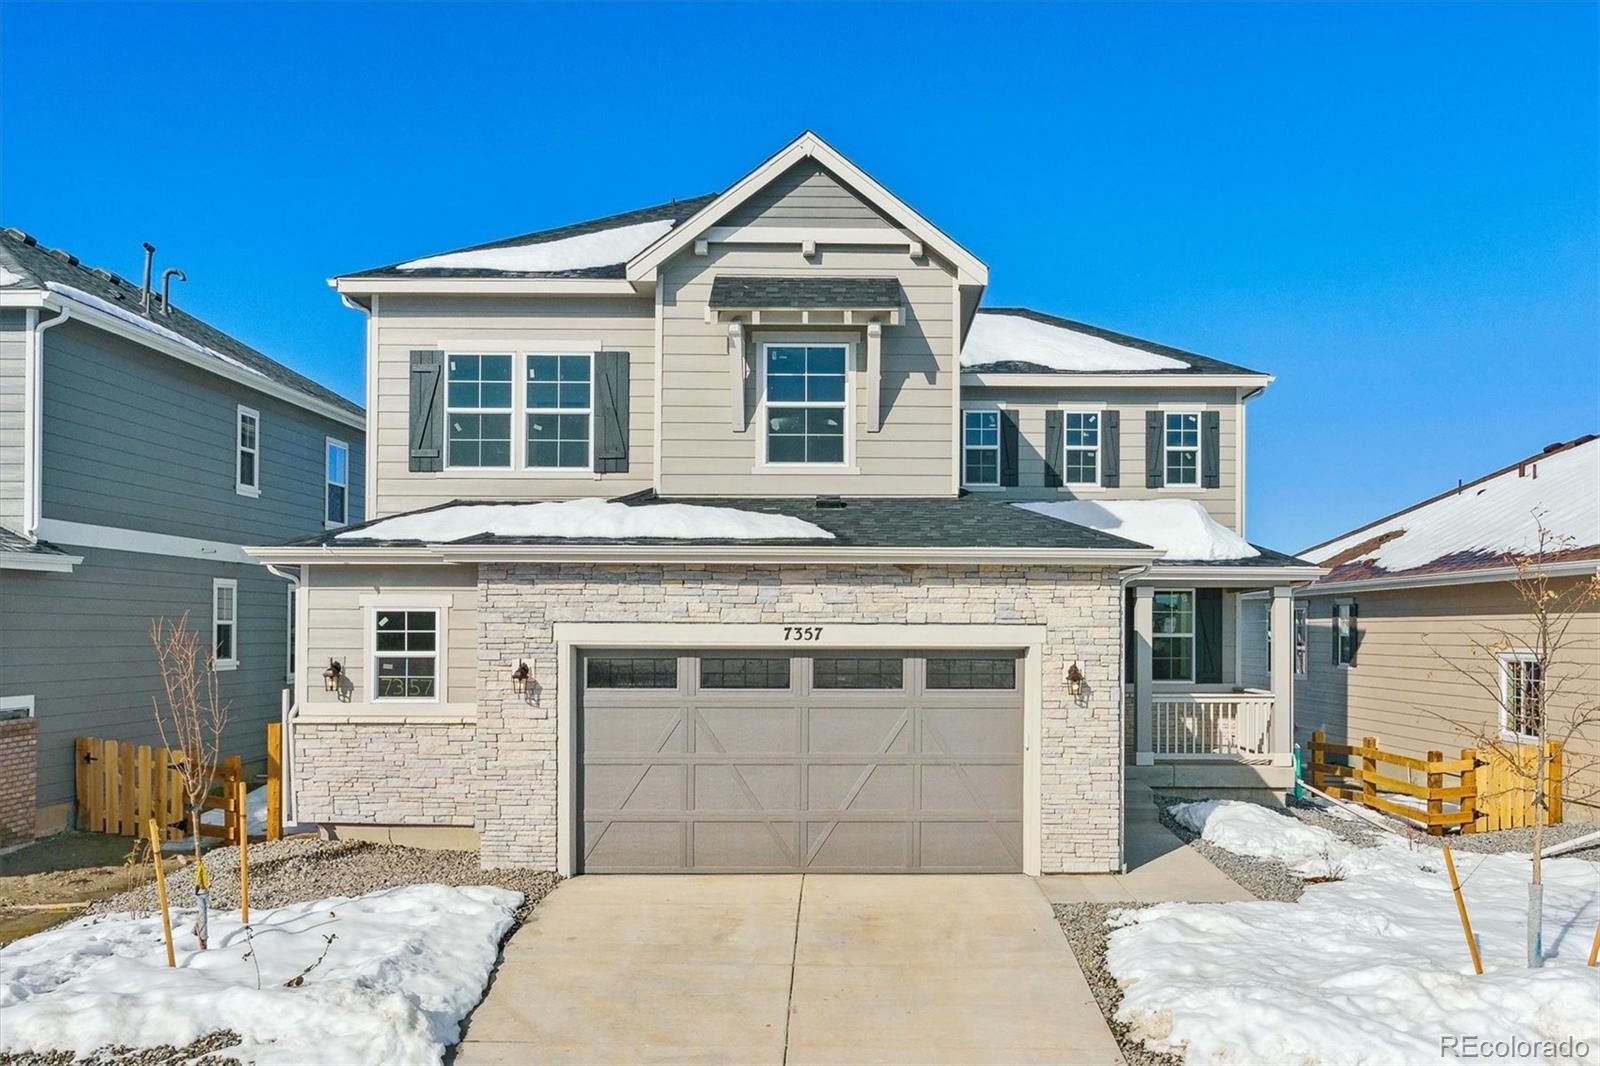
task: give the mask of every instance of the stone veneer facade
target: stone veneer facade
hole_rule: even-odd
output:
[[[1121,619],[1118,576],[1111,570],[1021,566],[618,566],[506,564],[480,566],[476,724],[320,722],[296,726],[296,811],[302,820],[393,825],[475,825],[485,866],[555,866],[557,843],[557,650],[552,631],[557,622],[665,622],[798,625],[830,623],[1044,625],[1041,774],[1041,865],[1043,872],[1093,872],[1118,867],[1122,810],[1120,740]],[[527,695],[512,692],[509,671],[518,660],[527,660],[536,683]],[[1084,696],[1068,698],[1060,679],[1075,661],[1087,677]]]

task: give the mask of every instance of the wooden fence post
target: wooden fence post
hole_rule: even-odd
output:
[[[238,786],[243,782],[243,774],[242,757],[238,756],[228,756],[223,760],[224,792],[227,800],[225,819],[229,834],[224,838],[228,844],[237,845],[247,830],[245,804]]]
[[[1461,749],[1461,759],[1469,763],[1469,767],[1461,772],[1460,778],[1462,787],[1465,793],[1461,799],[1461,812],[1468,819],[1463,823],[1461,831],[1464,835],[1477,832],[1476,759],[1476,752],[1472,749]]]
[[[1316,730],[1311,733],[1309,776],[1312,786],[1319,791],[1325,791],[1326,785],[1325,774],[1322,768],[1325,762],[1325,733],[1321,730]]]
[[[1376,808],[1377,791],[1375,779],[1377,772],[1377,738],[1369,736],[1363,737],[1361,758],[1362,770],[1362,785],[1363,805]]]
[[[1562,741],[1552,739],[1548,744],[1547,814],[1548,824],[1559,824],[1562,818],[1563,768],[1563,754]]]
[[[1443,817],[1443,799],[1437,794],[1443,787],[1443,774],[1436,771],[1436,767],[1443,761],[1443,751],[1429,751],[1426,757],[1428,765],[1426,772],[1426,781],[1428,792],[1427,803],[1427,831],[1429,835],[1440,836],[1444,835],[1444,828],[1441,821]]]
[[[266,837],[269,841],[281,839],[283,824],[282,761],[282,732],[280,723],[271,723],[267,726],[266,749],[266,789],[267,807]]]
[[[75,776],[76,828],[80,831],[92,831],[90,820],[92,780],[92,738],[78,737],[75,742]]]

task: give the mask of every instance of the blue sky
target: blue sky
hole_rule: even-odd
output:
[[[1033,306],[1273,372],[1279,380],[1250,407],[1249,536],[1295,550],[1557,441],[1600,429],[1598,9],[1592,5],[1038,6],[206,5],[39,5],[9,1],[0,7],[0,218],[90,262],[137,277],[142,239],[191,277],[176,298],[238,337],[360,399],[362,322],[323,283],[342,272],[721,188],[810,126],[991,265],[989,303]]]

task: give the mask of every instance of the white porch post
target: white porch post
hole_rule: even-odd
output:
[[[1133,618],[1135,671],[1135,763],[1142,766],[1154,765],[1153,736],[1153,587],[1140,585],[1134,588]]]
[[[1273,586],[1270,608],[1271,640],[1269,651],[1271,662],[1271,685],[1274,699],[1272,717],[1270,750],[1275,762],[1288,762],[1294,743],[1294,661],[1293,590],[1289,585]]]

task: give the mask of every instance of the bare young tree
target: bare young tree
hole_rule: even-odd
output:
[[[1533,551],[1511,557],[1517,574],[1512,584],[1522,607],[1516,618],[1500,625],[1484,625],[1482,635],[1468,639],[1477,656],[1453,657],[1428,644],[1435,655],[1490,696],[1501,712],[1493,723],[1465,727],[1461,721],[1436,711],[1429,712],[1469,735],[1473,747],[1503,764],[1512,782],[1508,790],[1532,797],[1533,830],[1528,922],[1528,965],[1536,968],[1542,961],[1542,854],[1549,817],[1548,798],[1555,754],[1551,742],[1559,742],[1563,800],[1586,802],[1600,797],[1600,723],[1599,683],[1594,674],[1600,651],[1576,623],[1600,607],[1600,575],[1552,575],[1552,565],[1572,558],[1577,545],[1573,538],[1555,534],[1544,525],[1542,512],[1533,513],[1537,536]]]
[[[181,782],[198,871],[202,870],[200,828],[204,801],[210,793],[221,758],[222,735],[228,721],[228,705],[220,699],[214,651],[203,647],[201,635],[189,627],[187,612],[178,619],[154,618],[149,631],[162,679],[163,695],[152,697],[154,716],[164,747],[175,753],[173,767]],[[201,910],[196,930],[202,950],[206,945],[205,914],[207,899],[199,898]]]

